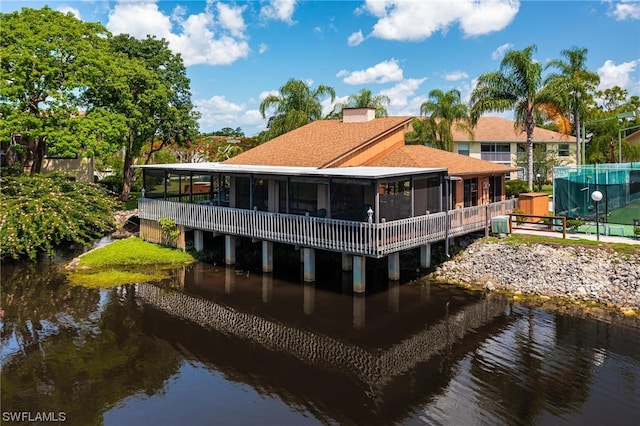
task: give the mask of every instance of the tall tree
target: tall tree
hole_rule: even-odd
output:
[[[545,83],[549,89],[555,92],[564,94],[565,98],[562,107],[568,116],[570,116],[575,130],[576,140],[576,154],[577,164],[580,164],[581,154],[581,129],[580,125],[581,121],[581,117],[585,116],[588,100],[592,100],[592,93],[594,93],[600,80],[597,74],[586,69],[586,58],[588,50],[585,48],[571,47],[573,48],[560,51],[563,58],[550,61],[547,65],[547,68],[552,67],[559,69],[559,73],[553,73],[546,77]]]
[[[432,143],[436,148],[452,152],[453,150],[453,140],[452,127],[469,134],[470,138],[473,138],[473,134],[470,116],[468,106],[461,102],[461,95],[459,90],[455,89],[445,92],[439,89],[433,89],[428,96],[428,100],[421,104],[420,114],[425,116],[424,125],[432,128],[435,139]]]
[[[133,174],[132,165],[141,154],[146,142],[151,148],[146,154],[145,163],[149,162],[153,154],[172,142],[178,144],[185,143],[197,136],[197,115],[191,102],[190,81],[186,75],[186,69],[180,55],[172,53],[166,40],[151,37],[141,40],[122,34],[111,39],[113,55],[122,59],[120,68],[114,71],[114,75],[88,97],[95,104],[126,117],[126,131],[121,135],[124,142],[123,185],[120,198],[126,200],[129,196]]]
[[[304,81],[295,79],[291,79],[281,87],[279,95],[268,95],[261,103],[259,109],[263,117],[266,118],[267,110],[272,107],[276,107],[275,114],[268,119],[268,129],[264,135],[266,139],[271,139],[295,129],[311,122],[322,118],[322,109],[321,100],[327,96],[329,96],[332,103],[335,99],[335,90],[331,87],[324,85],[320,85],[314,90]]]
[[[350,95],[349,96],[346,103],[337,103],[330,117],[341,118],[342,116],[342,109],[347,108],[375,108],[375,117],[387,117],[388,113],[386,107],[390,102],[390,98],[385,95],[375,95],[368,89],[361,89],[358,93]]]
[[[549,107],[559,105],[558,95],[543,88],[542,81],[542,68],[540,63],[531,58],[536,49],[536,45],[530,45],[521,50],[511,50],[507,52],[501,62],[499,70],[483,74],[479,77],[471,95],[471,118],[474,125],[482,114],[491,111],[497,111],[502,112],[513,109],[515,125],[517,131],[525,130],[527,147],[527,180],[529,188],[533,190],[533,137],[536,114],[548,114],[559,110],[559,107]]]
[[[23,160],[23,170],[35,173],[40,171],[46,147],[50,154],[69,156],[81,154],[92,155],[116,150],[119,144],[117,134],[123,123],[118,117],[102,111],[87,110],[83,97],[87,90],[95,84],[111,61],[108,51],[108,32],[101,24],[81,22],[71,14],[64,14],[45,7],[41,9],[26,8],[9,14],[0,14],[0,129],[0,137],[6,140],[25,142]]]

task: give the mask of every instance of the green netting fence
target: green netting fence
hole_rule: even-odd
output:
[[[595,203],[591,198],[591,194],[598,189],[603,195],[603,199],[599,202],[598,209],[600,214],[604,214],[604,218],[611,218],[611,224],[616,220],[631,225],[633,219],[640,218],[640,162],[634,163],[607,164],[553,167],[553,197],[555,214],[572,218],[593,220],[595,216]],[[612,214],[617,211],[624,214]]]

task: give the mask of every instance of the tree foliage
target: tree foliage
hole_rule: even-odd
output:
[[[526,134],[527,148],[527,184],[533,189],[533,134],[535,127],[536,113],[545,114],[552,113],[560,110],[557,106],[559,102],[557,93],[543,89],[542,70],[541,64],[532,57],[536,49],[536,45],[530,45],[521,50],[511,50],[506,53],[501,62],[499,70],[483,74],[479,77],[471,95],[471,117],[474,125],[482,114],[491,111],[503,112],[513,108],[516,130],[524,130]]]
[[[103,111],[86,110],[84,95],[96,80],[104,77],[104,70],[112,65],[112,59],[108,53],[108,31],[100,24],[80,21],[71,14],[64,14],[45,7],[41,9],[26,8],[9,14],[0,14],[0,115],[0,136],[5,140],[14,140],[18,137],[26,143],[22,158],[23,167],[26,171],[39,172],[46,147],[49,153],[62,156],[74,156],[82,153],[93,155],[97,153],[114,152],[119,146],[119,130],[123,124],[122,118]]]
[[[336,104],[333,111],[329,116],[329,118],[334,118],[338,119],[342,118],[342,110],[345,108],[371,108],[375,109],[375,117],[388,117],[388,112],[386,107],[390,102],[390,98],[385,95],[375,95],[368,89],[363,88],[358,93],[350,95],[349,96],[346,103],[340,103]]]
[[[113,213],[116,206],[112,198],[99,185],[73,181],[62,175],[41,176],[37,175],[6,176],[0,177],[0,250],[2,257],[17,259],[24,256],[34,260],[39,252],[45,251],[50,256],[55,248],[65,243],[73,243],[86,244],[97,238],[101,237],[115,228]]]
[[[435,89],[429,92],[428,100],[422,103],[420,110],[421,115],[426,116],[423,120],[423,126],[430,130],[425,133],[431,137],[425,141],[437,148],[451,152],[453,151],[453,137],[452,128],[465,132],[473,139],[473,132],[468,107],[461,100],[461,93],[456,89],[445,92],[439,89]]]
[[[269,95],[262,101],[259,107],[260,112],[265,119],[269,108],[275,107],[275,114],[268,119],[267,130],[263,135],[263,139],[269,140],[314,121],[322,118],[322,109],[321,100],[328,95],[332,103],[335,98],[335,90],[331,87],[324,85],[320,85],[314,90],[304,81],[295,79],[291,79],[281,87],[279,95]]]

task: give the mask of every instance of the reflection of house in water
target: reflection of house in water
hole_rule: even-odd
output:
[[[342,295],[318,290],[313,286],[289,286],[264,281],[264,277],[255,277],[255,281],[236,282],[232,292],[220,282],[221,270],[216,281],[211,271],[193,271],[185,291],[168,291],[150,284],[138,284],[136,290],[137,297],[153,309],[144,311],[154,316],[155,333],[196,356],[200,361],[211,364],[224,375],[255,387],[258,391],[276,394],[290,405],[300,405],[322,418],[329,415],[332,421],[363,424],[386,423],[404,418],[427,396],[446,384],[450,365],[490,335],[510,322],[512,318],[506,312],[507,303],[501,298],[474,298],[454,288],[398,286],[388,292],[365,297]],[[195,283],[197,274],[208,276],[199,284]],[[202,327],[195,331],[193,323]]]
[[[404,135],[412,117],[375,118],[373,109],[345,110],[344,120],[317,120],[221,163],[200,163],[153,165],[142,166],[145,198],[140,200],[141,237],[154,242],[162,242],[162,232],[157,222],[162,216],[175,220],[182,230],[193,231],[194,248],[203,249],[205,231],[225,238],[225,264],[235,264],[238,238],[249,238],[262,244],[263,272],[271,272],[273,268],[273,243],[284,243],[301,249],[304,262],[304,281],[315,281],[315,251],[322,250],[342,253],[342,270],[352,271],[354,292],[365,291],[366,258],[388,258],[388,279],[399,280],[401,251],[419,248],[422,267],[430,266],[432,243],[488,228],[491,218],[512,211],[517,201],[505,199],[504,179],[515,168],[422,146],[404,146]],[[177,244],[184,247],[184,231]]]

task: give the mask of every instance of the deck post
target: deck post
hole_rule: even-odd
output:
[[[233,293],[235,286],[235,268],[231,266],[226,266],[225,269],[225,293],[229,294]]]
[[[420,267],[423,268],[429,268],[431,265],[431,244],[426,244],[421,246],[420,247]]]
[[[353,256],[347,253],[342,253],[342,271],[351,271],[353,268]]]
[[[267,304],[271,302],[272,298],[273,288],[273,278],[272,274],[268,273],[262,273],[262,299],[263,303]]]
[[[366,285],[366,258],[362,256],[353,256],[353,293],[364,293]]]
[[[202,230],[194,230],[194,248],[197,252],[201,252],[204,248],[203,236],[204,234]]]
[[[395,252],[388,255],[388,279],[391,281],[396,281],[400,279],[400,267],[399,252]]]
[[[232,235],[225,235],[225,264],[231,265],[235,264],[236,260],[236,237]]]
[[[306,247],[302,249],[303,253],[304,263],[304,282],[315,282],[315,249]]]
[[[273,242],[269,241],[262,241],[262,271],[267,273],[273,271]]]

